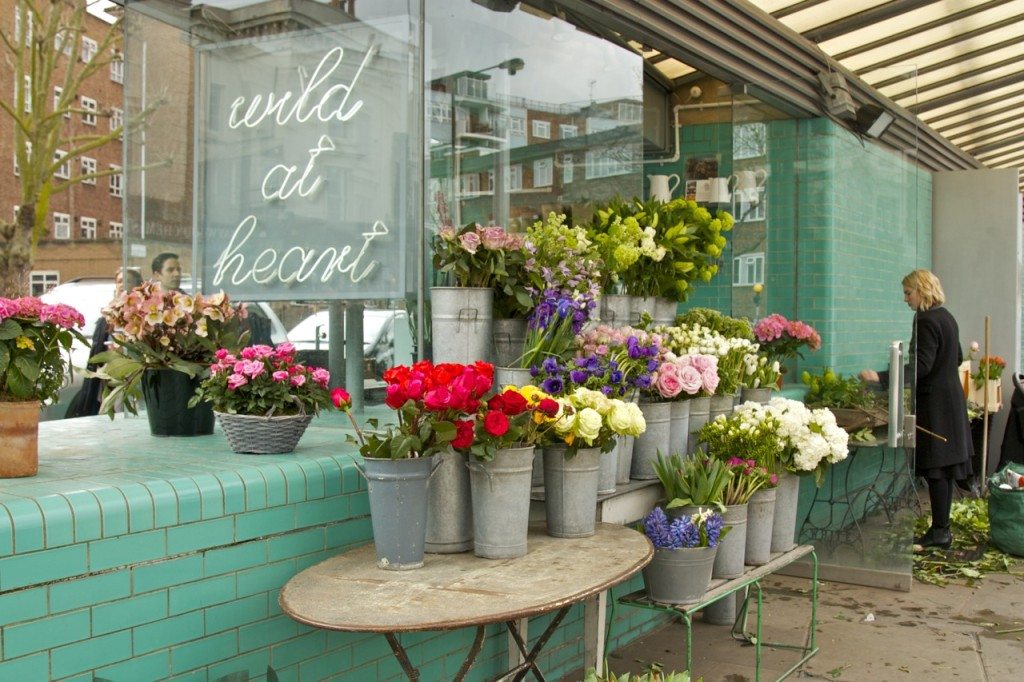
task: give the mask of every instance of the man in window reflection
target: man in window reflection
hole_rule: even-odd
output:
[[[168,252],[164,252],[157,255],[152,262],[152,266],[153,280],[159,283],[162,289],[174,291],[180,289],[182,278],[182,271],[178,254]]]

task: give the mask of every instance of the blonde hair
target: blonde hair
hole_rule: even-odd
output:
[[[917,291],[920,295],[921,301],[920,310],[927,310],[943,304],[945,300],[945,295],[938,277],[928,270],[924,269],[916,269],[903,278],[902,284]]]

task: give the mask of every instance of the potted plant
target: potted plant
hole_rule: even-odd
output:
[[[84,325],[84,317],[74,308],[63,304],[49,305],[34,297],[23,297],[18,299],[0,298],[0,443],[0,478],[34,476],[38,470],[38,425],[41,402],[56,402],[70,366],[70,349],[75,340],[87,345],[89,341],[75,328]]]
[[[761,565],[770,561],[772,532],[778,477],[777,471],[781,470],[781,454],[784,444],[778,431],[779,423],[774,413],[759,403],[744,403],[728,416],[721,417],[705,425],[698,434],[709,455],[727,463],[732,475],[723,493],[723,500],[739,500],[746,497],[746,532],[744,544],[744,564]]]
[[[653,560],[643,569],[643,577],[648,596],[654,602],[673,604],[685,604],[697,602],[702,598],[710,583],[715,556],[720,542],[729,532],[720,514],[709,508],[701,508],[692,514],[669,518],[661,507],[655,507],[643,520],[640,529],[651,541],[655,549]]]
[[[703,453],[697,453],[691,457],[684,458],[676,454],[665,457],[659,453],[655,463],[655,469],[665,491],[667,503],[665,508],[676,513],[689,514],[695,507],[706,507],[724,511],[723,495],[732,475],[728,467],[721,460]]]
[[[523,235],[511,234],[501,227],[471,224],[459,229],[449,225],[441,228],[433,239],[433,262],[436,272],[448,285],[431,287],[431,333],[433,339],[444,341],[433,346],[433,357],[436,362],[472,363],[478,360],[488,361],[492,354],[495,289],[500,287],[504,295],[507,287],[514,302],[524,304],[527,296],[525,289],[508,276],[507,266],[525,263]]]
[[[978,364],[978,371],[972,374],[972,390],[968,400],[982,407],[987,406],[988,412],[998,412],[1002,404],[1001,377],[1006,365],[1005,361],[1001,356],[989,355],[980,357]]]
[[[477,556],[496,559],[512,558],[526,555],[531,485],[536,443],[553,424],[561,409],[557,401],[534,386],[529,385],[521,387],[508,386],[487,400],[477,416],[476,435],[470,450],[472,456],[469,461],[473,523],[474,552]]]
[[[810,408],[828,408],[834,415],[838,424],[850,433],[866,428],[870,429],[884,423],[886,419],[885,412],[876,408],[877,402],[877,394],[869,388],[866,382],[858,377],[844,377],[842,374],[826,368],[819,374],[813,374],[807,370],[801,373],[801,382],[808,387],[803,402]]]
[[[813,351],[819,350],[822,342],[820,335],[812,326],[797,320],[789,320],[781,314],[775,313],[759,320],[754,327],[754,333],[761,350],[766,353],[769,359],[780,363],[780,373],[785,374],[787,370],[784,363],[797,357],[803,358],[802,349],[806,347]]]
[[[326,369],[306,366],[295,361],[295,348],[290,342],[275,346],[255,345],[244,348],[236,355],[223,347],[215,352],[216,361],[209,366],[210,376],[201,383],[189,406],[194,407],[201,400],[210,403],[232,450],[237,453],[252,454],[276,454],[292,452],[312,418],[323,408],[332,405],[328,386],[330,375]]]
[[[545,501],[548,534],[557,537],[586,537],[594,534],[596,527],[596,507],[600,478],[600,453],[611,451],[615,446],[617,435],[641,435],[646,427],[642,414],[635,404],[606,396],[599,391],[578,387],[570,394],[557,398],[561,408],[551,430],[546,435],[544,453],[544,471]]]
[[[427,481],[436,466],[436,455],[469,449],[474,440],[475,415],[492,384],[493,368],[489,363],[479,362],[470,365],[451,363],[434,364],[428,361],[421,361],[409,366],[400,365],[385,371],[383,378],[387,382],[385,404],[396,411],[398,423],[380,428],[375,420],[368,421],[374,430],[367,433],[359,428],[350,410],[351,404],[344,389],[335,389],[332,394],[335,405],[347,413],[354,427],[354,434],[348,436],[348,441],[356,445],[364,459],[361,470],[367,481],[374,538],[379,567],[390,571],[422,567],[427,531],[428,512]],[[456,501],[468,507],[467,495]]]
[[[91,358],[89,363],[102,365],[96,375],[108,381],[100,411],[113,417],[115,406],[123,401],[124,409],[136,415],[139,392],[144,397],[151,434],[159,436],[190,436],[212,434],[214,417],[209,405],[203,404],[190,408],[188,404],[218,348],[240,348],[243,344],[242,322],[246,316],[246,309],[233,306],[224,292],[208,296],[191,296],[179,291],[162,289],[157,282],[148,282],[137,288],[121,293],[102,312],[112,332],[113,348]]]

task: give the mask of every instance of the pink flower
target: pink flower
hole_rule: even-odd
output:
[[[481,244],[481,239],[479,234],[471,231],[459,236],[460,244],[464,250],[471,254],[475,254],[480,246]]]
[[[258,360],[252,360],[243,362],[243,374],[251,378],[255,378],[264,372],[266,368],[263,362]]]
[[[304,374],[298,374],[291,376],[290,384],[297,387],[302,386],[306,383],[306,378]]]
[[[294,355],[295,347],[291,342],[284,342],[277,345],[274,351],[273,355],[275,358],[282,359],[290,358]]]
[[[330,374],[328,370],[318,367],[312,370],[312,378],[319,386],[325,387],[328,385],[330,378]]]
[[[497,250],[503,248],[506,242],[506,232],[502,227],[493,226],[478,229],[484,249],[493,250]]]
[[[682,390],[689,395],[696,395],[700,390],[703,384],[700,372],[690,365],[680,366],[677,372]]]
[[[235,373],[228,378],[228,388],[233,390],[243,386],[248,383],[248,379],[241,374]]]
[[[783,316],[777,313],[767,316],[754,325],[754,331],[755,335],[760,342],[775,340],[781,337],[788,324],[788,320]]]
[[[224,360],[229,355],[229,351],[225,348],[219,348],[215,353],[215,357],[219,360]]]
[[[256,358],[257,354],[255,347],[251,346],[241,349],[240,356],[244,359],[248,360],[252,360]]]
[[[699,355],[690,355],[690,365],[698,371],[698,372],[703,373],[710,368],[715,368],[717,374],[717,357],[708,355],[699,354]]]
[[[719,378],[717,368],[709,367],[701,373],[701,378],[704,390],[713,395],[719,384]]]
[[[280,370],[273,372],[272,377],[274,381],[278,382],[287,381],[289,377],[288,372],[283,370]]]
[[[661,365],[657,371],[654,383],[660,395],[665,398],[674,398],[679,395],[683,389],[677,366],[673,363],[667,362]]]

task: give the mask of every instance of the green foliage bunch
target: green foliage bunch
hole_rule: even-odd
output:
[[[813,374],[808,371],[801,372],[801,382],[809,388],[803,402],[809,407],[848,408],[858,408],[873,407],[877,401],[877,396],[862,379],[853,376],[845,377],[840,373],[827,368],[820,374]]]
[[[724,337],[731,338],[739,338],[751,341],[755,341],[751,321],[744,317],[732,317],[714,309],[702,307],[696,307],[681,313],[676,319],[676,324],[686,326],[700,325],[710,329]]]
[[[724,511],[723,496],[733,474],[724,461],[699,452],[691,457],[684,458],[677,454],[666,457],[659,452],[654,467],[657,475],[665,490],[667,500],[666,509],[690,505],[715,508]]]

